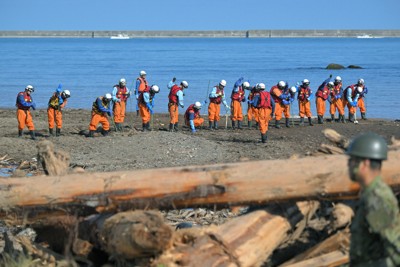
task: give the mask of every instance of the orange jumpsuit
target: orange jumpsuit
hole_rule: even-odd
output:
[[[344,92],[343,101],[343,105],[344,107],[347,106],[350,114],[355,114],[357,109],[359,106],[361,114],[366,112],[366,109],[364,101],[362,96],[360,96],[356,90],[357,87],[360,87],[356,84],[347,87]],[[354,107],[349,103],[347,98],[348,90],[351,90],[351,100],[355,100],[358,96],[357,102],[357,106],[355,107]],[[364,86],[362,86],[363,88],[364,91]]]
[[[300,86],[299,89],[298,99],[299,105],[299,114],[300,118],[304,118],[304,116],[309,117],[311,117],[312,116],[310,106],[310,101],[306,98],[308,98],[311,96],[312,92],[310,88],[309,87],[305,88],[302,86]]]
[[[18,93],[17,98],[16,105],[18,109],[17,110],[18,130],[23,130],[27,125],[27,128],[31,131],[35,130],[32,117],[30,110],[30,104],[34,102],[33,101],[30,95],[29,95],[25,92],[22,92]],[[23,105],[26,104],[25,106]]]
[[[328,99],[330,92],[330,90],[326,84],[325,83],[324,87],[319,90],[317,90],[316,97],[316,101],[317,115],[321,116],[323,117],[325,113],[326,109],[326,100]]]
[[[185,125],[190,127],[190,118],[193,117],[193,122],[195,127],[197,127],[203,125],[204,121],[204,120],[200,115],[200,111],[195,109],[194,108],[194,103],[187,108],[187,109],[184,116],[185,120]]]
[[[173,85],[170,90],[168,98],[169,98],[168,111],[169,109],[170,119],[170,124],[177,124],[179,121],[179,105],[180,105],[184,103],[180,103],[180,98],[183,94],[182,89],[183,88],[177,85]]]
[[[126,104],[129,94],[129,89],[124,86],[125,87],[121,87],[118,85],[114,85],[113,96],[115,92],[115,98],[119,101],[115,101],[114,104],[113,110],[115,123],[123,123],[124,121],[126,110]]]
[[[62,122],[63,124],[62,117],[62,113],[61,109],[65,107],[67,103],[67,99],[63,99],[63,103],[59,106],[59,97],[57,93],[53,93],[52,97],[49,100],[47,113],[48,115],[48,121],[49,129],[53,129],[56,123],[57,128],[60,129],[62,128]]]
[[[249,103],[248,104],[247,114],[248,118],[248,122],[250,122],[254,119],[257,123],[258,121],[258,113],[256,109]],[[252,101],[255,93],[255,87],[253,87],[250,92],[249,97],[248,95],[248,100]]]
[[[234,121],[242,121],[243,119],[242,104],[241,104],[245,98],[245,92],[242,86],[238,86],[240,87],[235,88],[232,90],[231,99],[231,120]]]
[[[269,122],[271,119],[271,115],[273,110],[274,102],[271,97],[270,93],[266,91],[262,91],[255,94],[255,97],[259,97],[260,99],[259,103],[255,109],[257,113],[258,120],[260,133],[262,134],[266,134],[268,130],[268,126]]]
[[[96,130],[99,123],[103,125],[102,126],[103,130],[107,131],[111,128],[110,127],[107,114],[105,110],[109,110],[109,103],[104,103],[102,95],[101,97],[97,98],[92,107],[92,116],[89,128],[90,131],[94,131]],[[101,107],[98,106],[98,102],[99,98],[101,102]]]
[[[209,122],[218,122],[220,119],[220,104],[223,102],[226,106],[224,91],[225,90],[221,89],[217,84],[213,89],[209,96],[209,98],[210,102],[208,108],[208,116]]]
[[[282,113],[284,114],[285,118],[290,118],[290,105],[284,105],[282,100],[283,99],[279,98],[282,94],[282,91],[276,85],[271,88],[270,93],[275,102],[275,119],[278,121],[282,119]]]
[[[330,109],[330,114],[333,115],[335,114],[337,108],[339,115],[344,115],[344,111],[342,97],[342,83],[337,84],[339,85],[335,85],[333,89],[330,93],[331,100]]]

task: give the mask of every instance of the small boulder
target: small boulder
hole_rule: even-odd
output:
[[[360,66],[356,65],[349,65],[348,68],[351,69],[364,69]]]
[[[326,68],[327,69],[336,69],[334,70],[339,69],[344,69],[346,68],[342,65],[334,63],[329,64]]]

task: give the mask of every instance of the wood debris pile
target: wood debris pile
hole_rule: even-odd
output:
[[[13,178],[0,179],[0,218],[8,225],[25,225],[24,230],[4,227],[4,243],[3,260],[17,259],[23,254],[40,266],[133,266],[340,266],[348,261],[349,239],[349,227],[353,213],[351,199],[356,199],[360,187],[348,179],[346,166],[347,158],[343,154],[348,144],[347,140],[331,130],[325,130],[324,134],[335,145],[322,145],[316,156],[292,160],[290,169],[277,170],[272,166],[281,166],[282,160],[147,170],[107,173],[68,173],[69,156],[55,151],[53,146],[45,141],[39,143],[39,161],[48,176],[39,176],[27,179]],[[399,143],[394,141],[389,157],[383,168],[383,179],[396,191],[400,189],[399,167],[400,153],[397,149]]]

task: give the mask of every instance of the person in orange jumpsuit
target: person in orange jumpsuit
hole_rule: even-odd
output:
[[[266,143],[267,140],[268,124],[271,119],[271,115],[274,114],[275,102],[268,91],[265,91],[265,84],[260,82],[257,86],[255,93],[251,102],[251,104],[255,109],[255,111],[258,115],[259,128],[260,130],[262,143]]]
[[[366,88],[364,80],[360,78],[357,83],[349,86],[344,90],[344,94],[343,99],[344,97],[343,105],[348,107],[349,111],[349,121],[354,123],[355,119],[355,114],[358,106],[360,109],[362,119],[366,120],[366,109],[364,99],[365,95],[368,93],[368,89]]]
[[[89,137],[94,137],[94,133],[96,130],[99,123],[102,125],[102,132],[103,136],[107,136],[110,128],[108,117],[112,117],[113,113],[110,104],[112,97],[110,93],[107,93],[103,96],[101,96],[96,99],[93,103],[92,108],[92,116],[91,121],[89,127]]]
[[[154,102],[155,98],[155,94],[156,94],[160,91],[158,86],[157,85],[153,85],[150,87],[148,87],[142,91],[139,95],[138,101],[139,103],[139,109],[140,115],[142,119],[142,127],[143,131],[151,131],[150,126],[151,116],[153,113]]]
[[[319,87],[315,95],[316,97],[316,105],[318,121],[318,124],[323,124],[324,122],[324,116],[326,109],[326,100],[328,100],[330,93],[333,89],[334,85],[331,81],[330,82],[331,76],[323,82]]]
[[[60,136],[61,134],[62,122],[63,124],[62,117],[62,109],[66,106],[68,99],[70,96],[70,92],[71,91],[67,90],[62,91],[62,88],[61,83],[56,90],[50,98],[48,103],[48,107],[47,111],[48,119],[49,133],[50,135],[54,135],[54,127],[56,124],[56,137]]]
[[[187,109],[184,116],[185,120],[185,124],[190,127],[192,133],[195,133],[196,131],[196,127],[202,126],[204,122],[204,120],[200,115],[200,110],[202,106],[200,102],[194,102],[196,103],[190,105]]]
[[[114,105],[113,106],[114,121],[115,123],[116,131],[122,131],[123,128],[122,125],[124,121],[126,110],[126,104],[128,99],[130,95],[130,91],[129,90],[126,86],[126,81],[124,78],[120,78],[118,85],[114,85],[112,93],[113,101]]]
[[[342,80],[340,76],[336,76],[334,83],[333,89],[330,92],[330,106],[331,122],[335,122],[335,113],[337,108],[339,114],[338,121],[339,122],[345,123],[344,116],[344,111],[342,98],[343,94],[342,84]]]
[[[253,97],[257,90],[258,84],[256,84],[256,85],[248,89],[250,92],[247,98],[247,102],[248,106],[247,110],[248,128],[249,130],[250,128],[251,130],[253,118],[256,123],[257,129],[258,127],[258,120],[256,112],[256,110],[251,104],[252,99],[253,101]]]
[[[308,121],[310,126],[313,126],[311,115],[312,117],[312,115],[310,107],[310,101],[312,98],[312,92],[309,86],[310,83],[308,79],[303,79],[302,83],[298,89],[298,97],[297,97],[299,105],[300,126],[304,126],[304,116],[308,116]]]
[[[235,84],[231,94],[231,109],[232,117],[231,115],[232,125],[232,129],[236,129],[236,121],[237,123],[237,128],[239,129],[243,129],[242,126],[243,117],[242,106],[242,102],[246,101],[245,96],[245,90],[247,90],[251,87],[248,81],[243,82],[243,78],[240,78]]]
[[[30,108],[31,108],[36,111],[36,105],[31,96],[31,95],[34,91],[34,87],[31,85],[27,85],[24,91],[18,93],[16,100],[17,113],[18,127],[18,137],[22,137],[23,129],[24,129],[26,125],[30,133],[31,139],[35,140],[36,139],[35,134],[35,129]]]
[[[137,101],[140,93],[149,86],[146,78],[147,74],[144,70],[143,70],[139,72],[139,76],[136,80],[135,89],[135,91],[134,91],[136,98]],[[137,116],[139,116],[139,110],[138,101],[137,102],[136,108]]]
[[[279,129],[280,128],[280,121],[282,117],[282,113],[284,114],[285,118],[285,123],[286,127],[290,127],[289,123],[290,113],[290,103],[294,100],[294,96],[289,89],[289,85],[285,82],[283,81],[279,81],[277,85],[272,86],[270,90],[270,93],[275,103],[275,128]]]
[[[220,105],[222,102],[225,106],[227,112],[229,112],[230,108],[226,101],[225,96],[224,89],[226,85],[226,81],[225,80],[221,80],[219,84],[213,87],[209,95],[209,98],[210,102],[208,107],[209,129],[211,130],[213,129],[217,130],[218,128],[218,123],[220,119]]]
[[[188,88],[188,82],[186,81],[182,81],[179,86],[174,83],[174,81],[170,81],[168,85],[168,87],[170,90],[168,97],[169,101],[168,105],[168,109],[170,114],[170,119],[169,130],[170,132],[177,131],[178,131],[179,117],[179,107],[184,108],[184,101],[183,97],[184,95],[183,90],[187,88]]]

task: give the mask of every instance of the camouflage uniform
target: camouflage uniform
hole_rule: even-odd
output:
[[[351,228],[350,262],[350,266],[400,266],[400,223],[398,203],[392,191],[381,179],[381,177],[376,177],[372,183],[362,191],[360,199]]]

